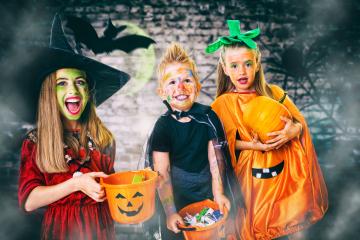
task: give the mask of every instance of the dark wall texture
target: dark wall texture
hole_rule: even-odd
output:
[[[190,51],[198,66],[203,88],[199,101],[208,104],[213,100],[215,91],[215,71],[218,55],[205,55],[204,48],[218,37],[227,34],[226,19],[240,19],[244,31],[260,26],[262,34],[258,40],[263,56],[262,60],[268,82],[277,84],[287,90],[290,96],[307,118],[329,190],[330,208],[324,219],[311,228],[308,239],[356,239],[359,235],[360,191],[359,187],[360,153],[360,123],[359,119],[360,89],[360,71],[358,67],[360,60],[360,3],[354,0],[311,0],[297,1],[293,0],[223,1],[173,1],[169,0],[155,1],[104,1],[98,0],[60,1],[29,0],[25,1],[9,1],[0,5],[0,129],[0,210],[0,239],[36,239],[40,230],[41,211],[26,215],[18,210],[16,193],[20,146],[23,135],[32,125],[17,118],[14,106],[21,102],[21,96],[8,91],[7,84],[15,72],[19,71],[17,62],[28,53],[19,50],[24,46],[32,45],[47,46],[52,17],[56,12],[82,17],[92,24],[100,36],[110,17],[117,26],[126,24],[128,33],[147,34],[158,43],[148,49],[140,49],[128,54],[119,51],[93,56],[101,61],[130,73],[133,78],[128,88],[122,90],[99,108],[99,115],[117,137],[117,170],[135,169],[141,156],[142,146],[155,119],[164,109],[155,93],[156,87],[155,67],[161,54],[170,42],[178,41]],[[141,226],[117,226],[119,239],[141,239]],[[11,104],[3,104],[6,97],[12,99]]]

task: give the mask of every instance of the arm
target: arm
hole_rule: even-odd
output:
[[[302,124],[296,120],[292,121],[294,120],[285,117],[281,117],[281,120],[285,122],[285,126],[282,130],[269,133],[268,132],[268,136],[274,136],[274,138],[267,141],[266,143],[272,145],[277,149],[293,139],[301,135],[302,129]]]
[[[107,175],[101,172],[90,172],[82,175],[78,177],[74,177],[56,185],[48,186],[38,186],[31,191],[26,200],[24,207],[26,211],[32,211],[44,206],[46,206],[67,196],[72,193],[77,191],[81,191],[96,201],[101,202],[105,200],[105,193],[100,184],[95,181],[95,178],[100,177],[107,177]]]
[[[209,141],[208,146],[208,156],[211,174],[212,174],[212,189],[214,197],[214,201],[219,205],[220,211],[221,212],[223,212],[225,206],[229,211],[230,209],[230,202],[224,194],[223,191],[223,184],[220,175],[218,166],[215,152],[214,147],[212,141]]]
[[[235,148],[238,150],[249,150],[268,151],[280,148],[280,147],[296,137],[302,134],[302,124],[294,119],[294,120],[289,119],[281,116],[281,120],[285,122],[285,126],[282,130],[269,133],[268,132],[268,136],[273,136],[275,137],[263,143],[260,142],[257,135],[255,135],[252,141],[248,141],[236,140]]]
[[[154,170],[158,172],[160,176],[160,180],[159,184],[158,189],[159,196],[166,214],[167,220],[167,228],[176,233],[180,231],[177,227],[177,222],[184,224],[181,216],[177,213],[176,208],[174,202],[172,185],[170,175],[170,161],[168,152],[160,152],[154,151],[153,154]]]

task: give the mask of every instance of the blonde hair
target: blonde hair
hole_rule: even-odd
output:
[[[64,143],[70,147],[77,154],[81,146],[85,148],[87,155],[89,152],[87,134],[89,132],[92,139],[97,147],[102,150],[113,143],[114,139],[111,133],[103,124],[96,114],[95,106],[90,97],[86,107],[79,120],[81,127],[79,140],[72,136],[64,134],[64,129],[56,97],[56,77],[55,72],[46,77],[41,87],[38,105],[37,122],[37,144],[36,161],[37,165],[42,172],[52,173],[59,172],[65,172],[69,169],[64,157]]]
[[[158,72],[158,86],[161,87],[162,85],[166,67],[170,64],[177,63],[188,64],[193,74],[193,76],[196,82],[197,92],[199,92],[201,88],[201,83],[200,85],[199,77],[196,65],[193,59],[191,58],[180,44],[175,42],[172,42],[171,44],[166,50],[161,59],[159,64],[157,74]]]
[[[220,54],[220,58],[217,67],[217,91],[216,98],[225,93],[232,91],[235,87],[228,76],[224,72],[223,68],[225,65],[224,56],[229,49],[244,47],[248,48],[250,50],[255,52],[256,61],[259,66],[258,70],[255,75],[254,86],[255,90],[259,96],[267,96],[273,98],[273,95],[270,87],[268,83],[266,82],[265,77],[261,63],[261,53],[258,47],[255,49],[251,49],[244,45],[240,43],[236,44],[229,45],[222,47]]]

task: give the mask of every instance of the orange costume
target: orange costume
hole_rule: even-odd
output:
[[[328,200],[327,191],[308,128],[305,119],[292,101],[287,96],[283,104],[289,111],[294,119],[298,120],[302,125],[302,135],[285,144],[279,149],[266,152],[251,150],[242,150],[237,159],[235,153],[235,146],[237,131],[242,141],[252,141],[252,133],[245,127],[242,117],[242,106],[255,97],[256,93],[234,93],[221,94],[213,103],[212,107],[224,125],[231,154],[231,161],[242,190],[245,208],[239,209],[237,215],[237,226],[241,239],[271,239],[290,234],[301,230],[321,219],[328,208]],[[283,96],[284,92],[279,86],[270,85],[275,99],[279,99]]]

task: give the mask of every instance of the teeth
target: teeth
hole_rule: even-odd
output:
[[[76,103],[81,101],[77,99],[69,99],[67,100],[65,101],[67,102],[72,103]]]
[[[184,100],[188,98],[188,96],[186,95],[179,95],[175,97],[177,100]]]

